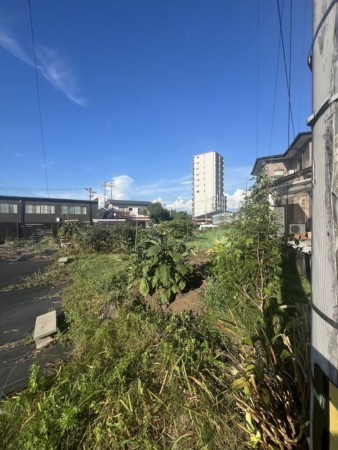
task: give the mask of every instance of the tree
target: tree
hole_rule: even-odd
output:
[[[171,216],[169,210],[165,209],[160,202],[153,202],[148,208],[150,219],[151,219],[153,223],[157,224],[163,221],[167,221],[171,220]]]
[[[227,230],[222,240],[216,245],[214,260],[216,274],[221,280],[230,298],[239,302],[243,301],[248,302],[257,307],[260,312],[264,314],[269,305],[269,301],[277,297],[279,285],[281,254],[280,246],[281,241],[278,235],[278,224],[275,213],[271,207],[270,200],[272,181],[266,174],[265,168],[256,176],[256,180],[249,193],[245,198],[243,205]]]

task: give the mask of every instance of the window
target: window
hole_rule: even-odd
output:
[[[27,204],[26,207],[26,213],[29,214],[55,214],[55,206],[53,205],[45,205],[31,204]]]
[[[284,176],[284,170],[278,169],[276,170],[274,170],[274,177],[280,177]]]
[[[131,207],[127,208],[130,210],[128,211],[133,211],[133,208]]]
[[[55,214],[55,206],[49,205],[41,205],[41,214]]]
[[[11,214],[17,214],[17,204],[1,203],[0,206],[0,213]]]
[[[147,215],[147,209],[145,208],[138,208],[138,215]]]
[[[87,213],[87,207],[79,206],[68,206],[64,205],[61,207],[61,211],[62,215],[86,215]]]

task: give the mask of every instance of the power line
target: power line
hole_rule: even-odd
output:
[[[290,144],[290,129],[291,109],[291,96],[292,76],[292,29],[293,17],[292,0],[290,0],[290,20],[289,41],[289,90],[290,88],[289,97],[288,118],[288,147]]]
[[[279,66],[280,56],[281,38],[279,34],[278,52],[277,57],[276,71],[275,78],[274,97],[273,103],[272,118],[270,134],[269,147],[269,155],[271,154],[272,138],[273,131],[274,125],[275,114],[276,100],[277,92],[278,80]]]
[[[293,117],[292,111],[291,100],[291,96],[290,85],[287,67],[284,40],[283,30],[282,25],[282,20],[279,0],[275,0],[277,1],[277,5],[279,22],[280,34],[282,46],[283,56],[284,68],[286,80],[288,96],[288,101],[289,115],[291,122],[293,133],[294,139],[295,137],[295,133]],[[288,138],[289,140],[289,135]],[[289,146],[289,141],[288,144]]]
[[[305,11],[304,15],[303,32],[302,53],[302,55],[305,54],[305,44],[306,30],[308,11],[308,3],[309,2],[305,1]],[[302,103],[303,93],[303,89],[304,88],[300,89],[300,93],[298,109],[297,127],[298,131],[300,127],[300,114]],[[303,88],[304,84],[303,82],[304,76],[304,70],[305,64],[302,64],[301,67],[301,78],[300,76],[301,81],[301,85]]]
[[[260,0],[257,0],[257,49],[256,70],[256,157],[258,157],[259,135],[259,82],[260,74],[259,70],[260,62],[260,48],[259,44],[260,30]]]
[[[42,120],[41,108],[40,95],[38,79],[38,74],[36,56],[35,43],[33,25],[32,17],[30,0],[28,0],[29,13],[30,21],[31,36],[33,51],[34,66],[35,72],[35,77],[37,96],[38,107],[39,117],[40,128],[42,147],[44,166],[46,186],[47,193],[47,197],[49,197],[48,177],[47,172],[46,157],[45,144]]]

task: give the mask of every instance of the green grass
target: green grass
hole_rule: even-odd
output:
[[[55,449],[122,449],[245,449],[242,431],[236,427],[237,417],[230,388],[231,378],[227,370],[229,354],[236,355],[236,345],[229,336],[221,333],[206,320],[189,316],[170,317],[154,314],[126,300],[125,280],[128,274],[128,261],[111,255],[87,255],[76,260],[72,266],[73,285],[66,291],[64,303],[67,318],[70,322],[70,334],[75,345],[74,354],[68,363],[62,365],[50,376],[42,377],[37,369],[33,367],[29,388],[19,395],[0,404],[0,440],[4,449]],[[100,320],[100,314],[103,304],[115,303],[119,316],[114,320]]]
[[[63,306],[69,326],[67,338],[71,340],[74,350],[69,361],[56,368],[48,375],[42,375],[33,365],[28,389],[9,399],[0,402],[0,441],[3,449],[103,449],[200,450],[247,449],[248,437],[240,426],[245,423],[244,414],[238,409],[232,384],[247,362],[243,355],[262,358],[261,350],[242,343],[255,333],[259,318],[256,310],[228,298],[226,290],[220,280],[209,278],[205,295],[208,313],[201,317],[194,317],[188,314],[177,316],[162,315],[149,310],[135,299],[127,289],[130,266],[128,256],[92,253],[79,255],[67,266],[53,269],[67,275],[73,284],[63,293]],[[306,303],[310,288],[303,278],[295,274],[292,260],[284,259],[281,297],[286,301]],[[197,234],[192,241],[197,252],[212,248],[214,240],[222,237],[222,229]],[[114,305],[117,314],[115,320],[101,319],[104,305]],[[45,283],[45,276],[38,274],[36,282]],[[295,333],[302,329],[300,322],[295,328]],[[243,377],[248,376],[243,368]]]
[[[223,236],[224,232],[222,228],[216,228],[211,230],[203,231],[196,231],[194,235],[189,239],[190,244],[191,244],[195,251],[204,251],[212,249],[214,245],[216,240],[220,240]]]

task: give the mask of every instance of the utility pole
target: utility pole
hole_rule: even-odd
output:
[[[104,190],[104,206],[105,206],[107,198],[107,183],[105,180],[102,185],[102,186]]]
[[[313,131],[313,190],[312,227],[313,231],[312,258],[312,271],[311,370],[312,378],[311,401],[311,423],[310,446],[311,450],[329,450],[338,448],[338,433],[336,428],[338,421],[338,281],[337,271],[338,261],[337,255],[338,245],[338,126],[338,53],[337,36],[338,10],[337,1],[327,0],[313,0],[313,36],[312,53],[308,59],[313,75],[313,112],[308,122]]]
[[[112,192],[113,194],[113,188],[115,188],[115,180],[110,181],[112,182],[104,182],[105,192],[106,192],[107,187],[110,188],[110,199],[111,201],[113,197]]]
[[[89,206],[90,218],[90,224],[94,223],[93,222],[92,213],[92,194],[96,193],[97,192],[93,191],[91,187],[87,188],[84,189],[89,192],[89,202],[90,202]]]
[[[92,199],[92,194],[93,194],[97,193],[91,189],[93,188],[90,187],[89,188],[85,188],[85,190],[89,192],[89,201],[93,200]]]

